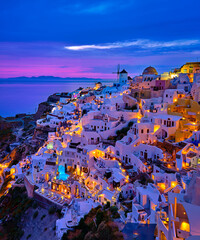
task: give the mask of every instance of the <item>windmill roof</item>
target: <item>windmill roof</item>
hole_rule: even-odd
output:
[[[128,72],[124,69],[119,73],[126,73]]]

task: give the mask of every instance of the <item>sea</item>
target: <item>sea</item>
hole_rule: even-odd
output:
[[[48,96],[55,93],[66,92],[71,92],[81,87],[85,88],[88,87],[95,87],[95,82],[100,81],[106,85],[111,85],[115,80],[79,79],[64,79],[50,78],[44,77],[46,78],[23,78],[9,79],[5,80],[0,79],[0,116],[3,117],[15,116],[16,114],[23,113],[32,114],[36,112],[38,107],[38,104],[42,102],[47,100]]]

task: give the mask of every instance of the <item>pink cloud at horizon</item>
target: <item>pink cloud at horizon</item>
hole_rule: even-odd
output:
[[[8,78],[24,76],[29,77],[36,76],[34,77],[45,76],[52,76],[64,78],[66,77],[77,78],[97,78],[108,79],[112,79],[114,78],[113,74],[100,73],[90,72],[77,72],[79,71],[74,72],[70,69],[63,71],[61,71],[59,67],[59,69],[54,68],[54,69],[46,67],[44,68],[34,68],[35,71],[32,70],[34,69],[24,69],[12,68],[12,71],[9,67],[9,69],[4,69],[4,73],[1,72],[0,74],[0,78]],[[37,73],[34,72],[37,71]]]
[[[26,76],[28,77],[46,75],[44,76],[66,77],[79,78],[83,77],[90,78],[115,79],[116,75],[112,74],[112,72],[116,72],[117,66],[120,63],[122,67],[128,69],[130,76],[141,74],[145,66],[154,65],[152,66],[166,65],[167,62],[170,62],[168,71],[174,66],[174,62],[184,62],[184,58],[188,57],[186,53],[181,54],[177,57],[176,52],[168,55],[134,56],[104,55],[99,56],[93,55],[85,56],[81,58],[68,56],[42,56],[40,57],[36,56],[32,57],[24,56],[19,56],[14,54],[6,55],[0,55],[0,77],[4,78]]]
[[[52,76],[66,78],[64,77],[79,78],[84,78],[82,77],[91,78],[114,79],[114,76],[112,73],[110,74],[98,72],[93,72],[92,73],[91,68],[73,67],[68,67],[62,68],[58,66],[49,66],[43,65],[45,66],[34,66],[14,67],[1,67],[0,65],[0,77],[2,78],[17,77],[24,76],[29,77],[36,76],[34,77],[43,76]]]
[[[25,76],[29,77],[34,76],[50,76],[80,78],[82,77],[91,78],[114,79],[116,76],[112,74],[112,71],[107,70],[107,72],[103,72],[101,71],[97,72],[94,67],[102,67],[106,69],[109,65],[114,72],[116,67],[112,60],[107,60],[103,59],[99,60],[85,59],[73,59],[51,58],[26,58],[24,59],[16,60],[14,59],[0,60],[0,77],[3,78],[14,77]]]

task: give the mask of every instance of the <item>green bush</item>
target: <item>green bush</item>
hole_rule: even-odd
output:
[[[82,116],[84,116],[87,112],[87,110],[85,108],[82,112]]]
[[[53,206],[49,208],[48,213],[50,214],[54,214],[56,212],[56,208]]]
[[[62,240],[67,240],[68,239],[67,234],[68,233],[64,233],[61,239]]]
[[[42,220],[46,217],[45,213],[43,216],[42,214],[41,220]]]
[[[38,211],[35,211],[33,215],[34,220],[38,215]]]
[[[128,126],[129,128],[132,127],[133,123],[132,121],[128,123]]]
[[[99,209],[96,215],[96,222],[97,226],[104,220],[104,216],[103,212]]]
[[[102,208],[100,205],[99,207],[92,209],[91,210],[85,217],[81,219],[78,226],[74,228],[74,230],[63,234],[62,239],[62,240],[66,240],[69,239],[70,233],[71,232],[75,232],[75,237],[71,239],[73,240],[105,240],[118,239],[122,240],[123,238],[122,233],[119,239],[119,235],[120,233],[116,224],[114,223],[112,218],[119,218],[118,210],[116,207]]]
[[[61,209],[57,209],[56,212],[56,213],[59,219],[60,218],[62,217]]]
[[[110,202],[109,201],[104,205],[104,209],[110,208]]]
[[[147,184],[150,183],[154,183],[154,181],[150,178],[148,179],[147,180]]]
[[[120,130],[117,130],[116,132],[117,136],[117,140],[121,140],[126,134],[127,136],[127,132],[128,132],[130,128],[132,123],[130,121],[129,126],[125,127]]]
[[[114,214],[111,216],[115,219],[116,219],[120,218],[120,214],[118,212]]]
[[[35,200],[33,203],[33,207],[32,205],[33,209],[36,209],[38,206],[38,204]]]
[[[5,239],[12,240],[17,240],[21,239],[24,233],[24,232],[21,228],[20,224],[21,216],[24,212],[27,206],[29,205],[30,201],[27,196],[25,187],[21,188],[17,187],[13,189],[11,188],[9,191],[10,201],[9,201],[5,203],[5,207],[0,210],[2,210],[0,214],[2,219],[9,215],[13,217],[6,221],[3,221],[3,228],[7,234],[7,238]]]
[[[117,137],[118,136],[110,136],[106,139],[109,140],[116,141]]]
[[[81,218],[79,222],[78,227],[79,229],[83,229],[84,228],[86,224],[85,223],[84,218]]]
[[[30,234],[25,238],[28,239],[31,237],[31,234]]]
[[[118,212],[118,208],[115,206],[111,206],[110,209],[111,213],[114,214]]]
[[[6,136],[12,132],[11,128],[6,129],[0,130],[0,137],[2,138]]]

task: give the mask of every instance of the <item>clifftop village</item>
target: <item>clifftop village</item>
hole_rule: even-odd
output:
[[[159,75],[156,69],[150,66],[146,68],[140,76],[130,77],[125,69],[118,73],[118,82],[110,86],[103,86],[101,82],[97,82],[94,87],[81,89],[65,94],[57,94],[60,100],[56,103],[52,103],[53,109],[45,118],[37,120],[37,128],[42,129],[48,126],[51,130],[48,134],[48,138],[35,154],[28,156],[17,164],[12,166],[9,170],[14,177],[14,182],[23,179],[29,197],[34,198],[40,204],[44,206],[55,206],[61,210],[63,216],[56,221],[56,238],[61,239],[63,234],[77,226],[82,218],[93,208],[107,205],[116,207],[118,216],[115,220],[125,225],[130,223],[150,225],[155,224],[154,234],[157,240],[200,239],[200,119],[200,62],[190,62],[170,72],[165,72]]]

